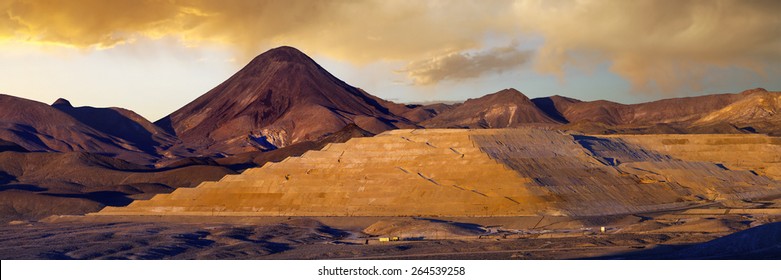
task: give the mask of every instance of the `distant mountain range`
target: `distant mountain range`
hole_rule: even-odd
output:
[[[555,96],[530,99],[515,89],[506,89],[458,104],[405,105],[382,100],[333,76],[305,54],[292,47],[279,47],[261,54],[230,78],[190,103],[154,123],[129,110],[118,108],[73,107],[67,100],[61,99],[50,105],[7,95],[0,95],[0,140],[13,143],[29,151],[84,152],[97,153],[149,165],[196,157],[220,158],[240,154],[268,151],[304,142],[317,141],[353,123],[357,129],[373,134],[395,128],[497,128],[533,125],[598,134],[623,133],[759,133],[781,136],[781,93],[755,89],[733,94],[721,94],[669,99],[630,105],[601,100],[587,102],[561,96]]]
[[[38,102],[6,95],[0,95],[0,139],[14,143],[30,151],[55,152],[93,152],[139,162],[147,162],[159,159],[158,152],[171,145],[172,136],[159,132],[163,131],[131,111],[118,108],[110,108],[72,107],[66,100],[59,100],[52,106]]]
[[[205,180],[217,180],[223,176],[323,147],[329,142],[344,142],[351,138],[369,136],[395,128],[494,128],[538,126],[596,134],[631,133],[759,133],[781,136],[781,93],[755,89],[733,94],[721,94],[671,99],[628,105],[607,101],[587,102],[560,96],[529,99],[516,89],[507,89],[458,104],[405,105],[382,100],[333,76],[305,54],[292,47],[280,47],[261,54],[233,76],[190,103],[154,123],[129,110],[118,108],[73,107],[66,99],[60,99],[50,105],[0,93],[0,222],[15,219],[37,219],[53,214],[78,214],[96,211],[106,205],[123,206],[135,199],[149,198],[153,193],[168,192],[180,187],[192,187]]]

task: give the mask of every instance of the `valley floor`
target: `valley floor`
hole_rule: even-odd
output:
[[[586,258],[611,259],[781,259],[781,246],[777,239],[781,238],[781,209],[777,208],[779,198],[766,202],[772,207],[751,209],[727,208],[694,209],[661,213],[583,218],[526,216],[522,217],[234,217],[123,217],[68,216],[52,217],[40,222],[13,222],[0,228],[0,259],[579,259]],[[380,242],[381,237],[399,237],[399,241]]]

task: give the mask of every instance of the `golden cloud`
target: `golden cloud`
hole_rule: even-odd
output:
[[[448,2],[444,1],[311,1],[307,0],[261,1],[231,0],[222,1],[200,0],[77,0],[67,1],[45,0],[4,0],[6,15],[0,14],[0,37],[35,42],[63,44],[81,48],[108,47],[133,40],[140,36],[156,38],[166,35],[180,36],[186,44],[197,44],[204,41],[224,43],[233,47],[246,56],[253,56],[266,49],[284,44],[296,46],[317,54],[323,54],[362,63],[383,59],[401,59],[420,58],[446,49],[463,50],[480,46],[479,40],[486,30],[508,32],[513,23],[507,9],[513,3],[509,1],[497,1],[495,6],[482,5],[479,1]],[[493,19],[489,17],[502,13],[509,15]]]
[[[533,52],[519,50],[515,44],[511,44],[510,46],[490,49],[486,51],[471,53],[454,52],[439,56],[410,63],[406,68],[400,71],[407,74],[412,79],[414,84],[423,85],[435,84],[442,81],[447,80],[459,81],[466,79],[479,77],[487,73],[500,73],[520,66],[528,62]]]
[[[703,1],[663,1],[635,0],[631,1],[524,1],[516,4],[521,25],[528,30],[542,34],[546,41],[539,51],[536,67],[539,71],[560,74],[567,63],[577,64],[577,60],[587,57],[593,62],[610,61],[612,71],[628,79],[636,89],[655,86],[668,92],[684,85],[696,86],[711,69],[733,67],[748,69],[760,73],[769,68],[778,68],[781,61],[781,1],[729,1],[725,0]]]
[[[491,46],[484,44],[487,37],[511,40],[530,35],[541,36],[545,41],[534,57],[535,68],[541,72],[561,74],[566,64],[588,67],[608,61],[612,71],[628,79],[638,88],[651,85],[672,89],[693,81],[697,84],[712,68],[737,67],[760,73],[779,66],[781,61],[781,1],[738,0],[690,1],[609,1],[569,0],[553,1],[528,0],[483,2],[479,1],[318,1],[296,0],[274,1],[214,0],[0,0],[0,41],[8,40],[65,45],[81,48],[106,48],[144,38],[176,37],[189,46],[215,42],[232,47],[242,56],[238,61],[245,61],[266,49],[280,45],[293,45],[310,54],[327,56],[360,64],[381,60],[412,61],[406,70],[418,85],[449,79],[461,79],[510,68],[496,61],[464,70],[454,69],[468,63],[490,59]],[[525,59],[510,60],[522,65]]]
[[[120,0],[112,1],[90,0],[65,1],[49,0],[33,1],[11,0],[4,5],[5,17],[1,19],[6,28],[0,28],[2,38],[14,38],[26,41],[58,44],[79,47],[108,47],[128,41],[137,36],[145,36],[160,34],[160,30],[169,26],[177,15],[180,8],[168,1],[132,0]]]

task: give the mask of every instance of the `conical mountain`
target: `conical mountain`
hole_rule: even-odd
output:
[[[349,124],[354,123],[363,129],[375,133],[394,128],[413,127],[413,123],[393,113],[404,110],[404,106],[384,101],[348,84],[333,76],[305,54],[292,47],[280,47],[268,51],[258,56],[233,76],[205,94],[155,123],[180,137],[187,148],[204,154],[213,153],[236,153],[277,148],[304,141],[317,140],[325,135],[339,130]]]
[[[475,99],[470,99],[453,109],[442,113],[433,118],[420,123],[426,127],[437,128],[497,128],[514,127],[531,124],[556,124],[560,122],[551,117],[535,105],[530,99],[520,92],[512,88],[503,90]]]

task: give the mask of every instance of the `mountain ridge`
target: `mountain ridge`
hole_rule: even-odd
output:
[[[213,157],[218,158],[244,153],[269,151],[298,143],[317,141],[350,125],[373,134],[395,128],[497,128],[535,125],[594,134],[628,133],[635,134],[664,133],[758,133],[781,136],[780,92],[756,88],[740,92],[665,99],[635,104],[624,104],[605,100],[585,101],[558,95],[531,99],[516,89],[510,88],[455,104],[440,103],[421,105],[399,104],[377,97],[334,76],[307,55],[292,47],[282,46],[260,54],[229,78],[186,105],[153,123],[130,110],[119,108],[74,107],[68,100],[60,98],[51,105],[7,95],[0,95],[0,139],[30,151],[63,152],[96,152],[146,164],[152,164],[185,158]]]
[[[550,117],[535,105],[529,98],[519,91],[510,87],[479,98],[466,100],[465,102],[451,109],[421,123],[423,126],[431,128],[490,128],[513,127],[521,125],[538,123],[551,124],[558,124],[557,121]]]
[[[135,143],[114,135],[109,134],[85,124],[70,115],[44,103],[8,95],[0,94],[0,139],[14,143],[29,151],[48,152],[94,152],[106,154],[133,161],[144,161],[148,162],[154,160],[155,156],[147,153]]]

